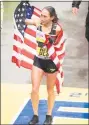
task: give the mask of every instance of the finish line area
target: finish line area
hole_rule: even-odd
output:
[[[1,124],[14,124],[12,125],[18,124],[18,125],[22,124],[26,125],[31,118],[32,118],[33,112],[30,98],[31,90],[31,84],[18,84],[6,83],[2,83],[1,86]],[[88,124],[89,115],[88,112],[89,105],[88,100],[88,89],[81,88],[67,87],[63,87],[61,92],[58,96],[55,92],[56,96],[56,99],[53,111],[53,124]],[[46,85],[41,85],[39,95],[40,95],[39,108],[39,124],[43,124],[43,122],[44,122],[47,110],[47,96]]]

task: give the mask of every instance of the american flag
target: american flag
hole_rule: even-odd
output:
[[[23,57],[24,50],[23,46],[26,40],[25,37],[26,33],[25,35],[26,32],[24,31],[27,31],[27,27],[24,21],[27,17],[28,19],[33,18],[39,18],[40,14],[41,11],[35,7],[30,5],[28,1],[21,1],[20,3],[15,10],[14,15],[14,41],[13,48],[12,61],[13,63],[17,63],[15,64],[19,67],[21,66],[29,68],[29,64],[27,65],[25,65],[23,59],[26,59],[24,58]],[[26,50],[25,54],[27,52]]]
[[[15,10],[14,15],[14,42],[13,47],[12,62],[14,63],[20,68],[21,66],[28,69],[32,69],[33,62],[34,56],[36,53],[36,48],[37,44],[36,39],[36,32],[37,28],[35,26],[31,25],[26,26],[24,21],[26,18],[31,19],[35,19],[33,20],[39,19],[41,12],[41,10],[35,7],[30,5],[28,1],[21,1],[20,3]],[[56,39],[55,45],[51,45],[50,42],[47,46],[48,48],[48,52],[50,57],[59,69],[58,72],[56,80],[56,83],[57,93],[59,93],[63,83],[64,77],[62,67],[63,61],[65,54],[65,39],[62,28],[57,38]]]

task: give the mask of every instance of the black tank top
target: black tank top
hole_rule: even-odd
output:
[[[51,32],[49,34],[49,41],[50,43],[54,43],[56,38],[56,31],[57,23],[53,23],[52,25]],[[41,25],[39,26],[38,26],[37,30],[42,31],[42,25]]]
[[[43,59],[49,59],[48,49],[47,49],[46,45],[44,45],[46,46],[40,45],[44,43],[39,43],[38,41],[37,53],[36,56]],[[57,24],[55,23],[53,23],[51,30],[52,31],[48,34],[47,35],[50,37],[48,39],[51,44],[53,44],[55,42],[56,34],[56,28]],[[37,30],[40,31],[42,31],[42,26],[40,26],[42,25],[38,26]],[[46,33],[44,34],[46,35]]]

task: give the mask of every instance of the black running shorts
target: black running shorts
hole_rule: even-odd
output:
[[[34,58],[34,61],[33,65],[36,66],[44,71],[44,72],[49,73],[53,73],[57,71],[57,68],[53,61],[50,59],[44,59],[38,58],[36,55]]]

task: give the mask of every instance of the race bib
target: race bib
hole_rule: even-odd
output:
[[[48,52],[47,48],[37,47],[37,52],[39,56],[49,57],[48,56]]]

